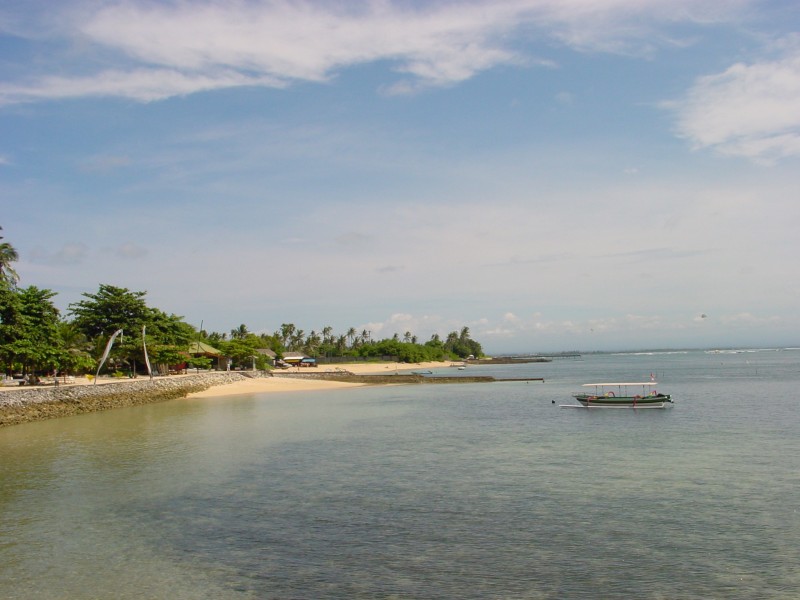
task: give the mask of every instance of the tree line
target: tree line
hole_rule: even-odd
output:
[[[69,305],[67,315],[62,315],[52,302],[56,292],[34,286],[18,287],[19,277],[12,265],[19,259],[16,250],[0,236],[0,369],[6,374],[93,373],[110,337],[119,329],[124,331],[112,349],[107,362],[109,372],[122,376],[145,372],[145,344],[149,362],[163,372],[170,366],[182,364],[203,369],[213,366],[210,358],[189,352],[201,341],[220,351],[235,367],[269,369],[269,359],[257,350],[270,349],[281,359],[286,352],[295,351],[316,358],[331,357],[365,359],[392,356],[403,362],[441,361],[482,355],[481,344],[471,339],[468,326],[441,339],[437,333],[422,344],[410,331],[387,339],[373,340],[370,331],[351,328],[339,335],[329,326],[306,332],[291,323],[284,323],[272,334],[254,334],[243,324],[229,332],[208,332],[186,323],[182,317],[147,305],[145,293],[102,283],[96,293],[82,293],[83,299]]]

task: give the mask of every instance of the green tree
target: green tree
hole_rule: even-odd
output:
[[[69,305],[69,310],[74,317],[73,322],[78,329],[87,335],[90,339],[109,336],[119,329],[123,329],[129,334],[139,330],[150,321],[151,312],[144,299],[146,292],[132,292],[126,288],[117,287],[101,283],[98,293],[94,294],[85,293],[81,294],[87,299]]]
[[[305,332],[301,329],[297,329],[289,341],[289,345],[288,348],[293,351],[299,351],[302,347],[304,343],[305,337]]]
[[[282,352],[284,348],[281,342],[280,336],[276,334],[272,335],[263,333],[259,336],[260,340],[259,348],[270,349],[277,354]]]
[[[186,362],[188,367],[198,369],[206,370],[211,368],[213,361],[208,357],[200,356],[190,358]]]
[[[76,328],[73,323],[65,321],[61,321],[59,325],[59,335],[63,351],[59,361],[59,371],[64,374],[69,373],[80,373],[93,372],[96,368],[96,362],[91,356],[92,345],[86,336]]]
[[[447,338],[444,344],[444,348],[446,352],[456,357],[462,358],[466,358],[471,355],[478,357],[483,355],[481,345],[476,341],[471,339],[468,327],[463,327],[460,333],[454,331],[448,334]]]
[[[158,309],[152,308],[149,311],[148,320],[146,324],[148,337],[152,336],[158,343],[175,346],[181,349],[188,347],[189,343],[197,337],[197,333],[193,326],[183,321],[183,317],[172,314],[169,315]]]
[[[155,359],[151,362],[159,365],[162,371],[167,366],[183,362],[182,358],[176,359],[177,354],[186,349],[189,343],[196,335],[194,328],[175,315],[169,315],[158,309],[148,307],[145,301],[146,292],[133,292],[125,288],[101,284],[97,294],[83,293],[85,300],[71,304],[69,308],[74,317],[73,324],[92,341],[94,358],[99,358],[110,335],[119,329],[123,329],[124,337],[113,350],[109,362],[119,367],[125,364],[132,373],[136,373],[137,365],[143,362],[142,328],[146,326],[147,344]],[[160,358],[154,356],[160,353]]]
[[[249,332],[245,324],[241,324],[238,328],[230,330],[231,339],[242,339],[246,338]]]
[[[0,358],[7,368],[19,368],[25,374],[52,370],[59,367],[64,356],[64,348],[61,342],[59,325],[60,321],[59,311],[52,302],[55,292],[31,286],[23,289],[3,289],[0,295],[0,313],[2,320],[0,327]]]
[[[14,370],[15,354],[11,346],[24,335],[24,331],[21,312],[21,304],[19,295],[16,290],[6,285],[0,285],[0,361],[5,372]]]
[[[226,339],[225,335],[218,332],[212,332],[206,336],[206,340],[210,345],[217,348],[219,344]]]
[[[321,340],[319,336],[316,331],[312,330],[307,337],[303,346],[303,352],[311,356],[317,356],[319,348],[321,344]]]
[[[245,369],[251,368],[254,360],[258,358],[258,354],[256,351],[260,345],[259,337],[252,334],[243,339],[234,339],[221,343],[218,348],[227,357],[232,360],[233,366]]]
[[[17,273],[11,265],[19,259],[18,253],[12,245],[6,242],[0,242],[0,286],[15,287],[19,279]],[[4,236],[0,236],[1,241]]]
[[[170,366],[178,365],[187,361],[186,353],[181,352],[175,345],[163,345],[157,344],[153,347],[148,349],[151,359],[151,363],[157,365],[158,371],[162,374],[166,374]]]
[[[285,323],[280,326],[280,331],[275,333],[275,335],[280,337],[282,345],[286,348],[290,343],[296,332],[296,328],[294,324],[290,323]]]
[[[197,337],[197,333],[193,327],[174,314],[168,315],[159,309],[151,308],[149,312],[149,320],[146,326],[146,341],[151,364],[156,364],[160,373],[167,373],[170,366],[175,366],[186,361],[185,351],[193,339]],[[131,367],[133,372],[136,373],[136,362],[142,363],[143,357],[143,350],[140,337],[132,334],[126,341],[126,352],[132,363]]]
[[[97,294],[83,293],[85,300],[70,304],[69,309],[73,316],[73,324],[92,341],[94,358],[99,359],[110,336],[119,329],[123,329],[123,336],[114,347],[109,357],[109,368],[119,368],[125,366],[131,371],[135,372],[137,359],[143,360],[141,336],[142,328],[147,325],[152,314],[145,301],[146,292],[132,292],[126,288],[122,288],[101,283]]]

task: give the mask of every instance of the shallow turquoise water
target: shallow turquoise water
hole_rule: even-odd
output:
[[[545,378],[546,382],[361,388],[340,391],[179,401],[0,429],[0,598],[800,598],[800,519],[796,508],[800,481],[800,351],[721,354],[594,355],[542,364],[468,368],[469,374]],[[561,410],[583,382],[648,378],[657,375],[661,391],[674,395],[675,407],[667,410]]]

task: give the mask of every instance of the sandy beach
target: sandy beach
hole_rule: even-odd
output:
[[[250,378],[235,382],[216,385],[204,391],[190,393],[187,397],[217,397],[241,394],[273,392],[308,391],[367,385],[362,383],[344,382],[278,376]],[[313,374],[332,373],[344,370],[356,375],[374,375],[400,373],[408,373],[460,365],[452,360],[442,362],[427,362],[411,364],[391,362],[369,363],[343,363],[335,365],[327,365],[314,368],[301,368],[293,367],[287,370],[278,372],[284,374]],[[147,377],[140,377],[136,379],[101,377],[97,380],[97,385],[122,385],[134,381],[144,381]],[[94,385],[94,379],[89,377],[72,377],[67,381],[60,382],[63,388]],[[15,393],[38,388],[32,388],[28,386],[0,387],[0,392]],[[195,372],[191,372],[181,375],[172,375],[168,379],[178,379],[191,376]],[[43,383],[52,385],[52,381],[44,380]]]
[[[257,393],[317,391],[374,384],[387,384],[409,382],[399,375],[444,368],[455,364],[448,361],[411,364],[397,363],[351,363],[320,367],[293,368],[278,375],[262,377],[244,372],[198,372],[155,378],[140,377],[134,379],[106,377],[99,378],[96,385],[91,377],[68,377],[58,386],[44,380],[41,385],[0,387],[0,427],[114,408],[144,404],[183,397],[198,398],[213,398]],[[343,371],[355,376],[349,381],[343,381],[339,378],[326,379],[313,376]],[[359,375],[375,375],[375,381],[359,379]]]
[[[310,391],[362,386],[366,384],[323,380],[297,379],[286,377],[267,377],[251,379],[219,386],[215,386],[200,392],[191,393],[188,397],[219,397],[243,394],[258,393],[304,391]],[[330,365],[314,368],[291,368],[285,373],[322,373],[343,370],[356,374],[373,374],[408,373],[415,371],[447,367],[454,363],[450,361],[442,362],[428,362],[412,364],[400,363],[346,363],[335,365]]]

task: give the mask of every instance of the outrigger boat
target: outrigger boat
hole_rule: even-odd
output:
[[[673,403],[670,395],[657,392],[655,388],[658,383],[651,381],[649,382],[605,383],[593,383],[585,384],[581,387],[594,387],[594,393],[581,393],[572,395],[583,407],[592,408],[598,407],[615,408],[665,408]],[[637,390],[641,386],[641,393],[631,393],[630,388]]]

